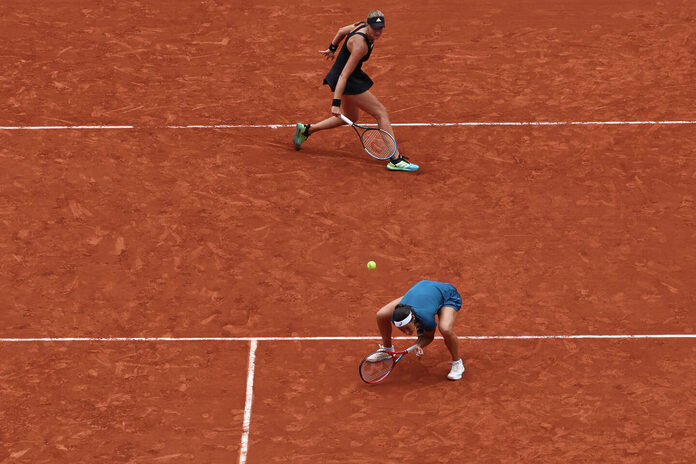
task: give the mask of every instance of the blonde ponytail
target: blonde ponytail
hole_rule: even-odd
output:
[[[373,10],[368,14],[367,19],[378,17],[384,17],[385,15],[379,10]]]

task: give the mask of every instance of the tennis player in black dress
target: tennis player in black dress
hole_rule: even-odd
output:
[[[386,109],[369,90],[374,83],[362,69],[362,64],[369,59],[373,49],[374,41],[382,35],[385,25],[385,18],[380,10],[371,11],[366,20],[340,28],[328,48],[319,52],[329,60],[333,60],[339,44],[345,39],[334,64],[322,82],[329,86],[334,93],[331,109],[332,116],[315,124],[297,124],[294,136],[295,147],[297,151],[311,134],[323,130],[334,128],[345,124],[340,117],[341,111],[354,122],[358,121],[360,109],[371,115],[377,120],[378,127],[394,135]],[[397,151],[387,164],[387,169],[395,171],[416,171],[419,167]]]

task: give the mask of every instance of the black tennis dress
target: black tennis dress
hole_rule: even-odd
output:
[[[358,31],[367,27],[367,25],[362,25],[350,33],[345,40],[341,48],[334,64],[324,79],[323,83],[330,86],[331,90],[335,91],[339,77],[349,58],[351,53],[347,46],[348,40],[354,35],[362,35],[368,45],[368,53],[363,57],[347,80],[343,94],[348,95],[354,95],[363,93],[372,87],[373,83],[371,79],[362,69],[362,64],[369,59],[374,45],[374,41],[369,41],[366,34]]]

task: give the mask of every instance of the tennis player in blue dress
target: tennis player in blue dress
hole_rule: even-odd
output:
[[[452,284],[428,280],[422,280],[414,285],[402,296],[392,301],[380,309],[376,314],[377,324],[384,343],[379,346],[379,351],[394,351],[391,338],[393,325],[406,334],[411,335],[415,332],[418,336],[416,353],[419,357],[423,355],[423,348],[433,341],[436,327],[438,328],[452,357],[451,369],[447,377],[451,380],[460,380],[465,369],[459,353],[459,342],[454,330],[454,324],[457,314],[461,307],[462,301],[458,291]]]
[[[377,9],[368,14],[367,20],[340,28],[328,48],[319,52],[329,60],[333,60],[341,41],[345,39],[334,64],[322,82],[331,88],[333,95],[331,110],[332,116],[314,124],[297,123],[293,141],[297,151],[310,135],[322,130],[331,129],[345,124],[340,117],[342,111],[352,122],[358,122],[360,109],[377,119],[378,127],[394,135],[387,111],[374,94],[369,91],[374,81],[362,70],[362,66],[370,57],[375,41],[382,35],[385,25],[384,14]],[[397,153],[387,162],[387,169],[394,171],[415,171],[420,167],[410,162],[406,157],[399,153],[397,148]]]

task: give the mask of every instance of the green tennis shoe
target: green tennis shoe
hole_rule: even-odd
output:
[[[419,166],[415,164],[410,162],[407,157],[401,155],[397,158],[392,158],[387,165],[387,169],[393,171],[406,171],[410,172],[418,170]]]
[[[300,150],[301,145],[306,141],[308,137],[307,130],[309,125],[305,125],[301,123],[297,123],[294,135],[294,142],[296,150]]]

